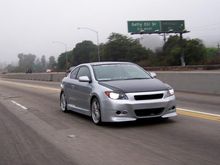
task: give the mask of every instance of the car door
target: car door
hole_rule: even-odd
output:
[[[81,110],[86,112],[84,113],[89,113],[90,109],[90,94],[92,90],[92,86],[90,82],[81,82],[79,81],[79,77],[84,76],[90,77],[88,78],[91,79],[91,74],[89,68],[86,66],[81,66],[77,74],[76,79],[77,80],[75,84],[74,92],[75,96],[74,95],[75,101],[75,106],[79,108]]]
[[[75,95],[76,97],[75,92],[75,86],[78,80],[76,78],[77,74],[79,70],[79,68],[75,68],[69,75],[66,81],[65,82],[64,87],[65,85],[64,91],[66,96],[68,107],[73,108],[75,105],[76,99]]]

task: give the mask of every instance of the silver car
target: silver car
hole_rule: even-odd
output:
[[[95,124],[100,124],[103,122],[115,122],[134,121],[140,118],[151,118],[155,117],[166,118],[176,116],[176,105],[174,91],[168,84],[166,84],[155,78],[156,74],[151,73],[146,71],[136,64],[125,62],[99,62],[95,63],[89,63],[78,65],[63,79],[61,84],[60,103],[61,110],[64,112],[70,110],[90,116]]]

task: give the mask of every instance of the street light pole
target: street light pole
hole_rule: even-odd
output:
[[[59,41],[53,41],[53,43],[56,43],[64,46],[65,50],[65,57],[66,69],[67,71],[68,64],[67,51],[67,44],[63,42]]]
[[[97,41],[97,50],[98,60],[100,63],[101,60],[100,56],[99,43],[99,35],[98,31],[95,30],[87,27],[79,27],[77,28],[78,30],[85,29],[91,31],[95,33],[96,33]]]

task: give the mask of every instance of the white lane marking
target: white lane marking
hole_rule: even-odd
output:
[[[218,114],[209,113],[205,112],[192,110],[181,108],[177,108],[177,110],[189,112],[200,114],[212,116],[216,117],[220,117],[220,115]]]
[[[25,110],[29,109],[24,106],[20,104],[13,100],[11,100],[12,103],[18,106],[24,110]]]

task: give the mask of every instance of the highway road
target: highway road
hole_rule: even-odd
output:
[[[220,165],[220,96],[206,95],[202,95],[191,93],[176,92],[179,116],[165,121],[155,120],[143,120],[135,122],[123,123],[108,123],[101,127],[93,124],[89,118],[72,112],[68,113],[64,113],[59,110],[59,83],[53,82],[45,82],[26,80],[14,80],[0,79],[0,165],[61,165],[71,164],[88,165],[181,165]]]

